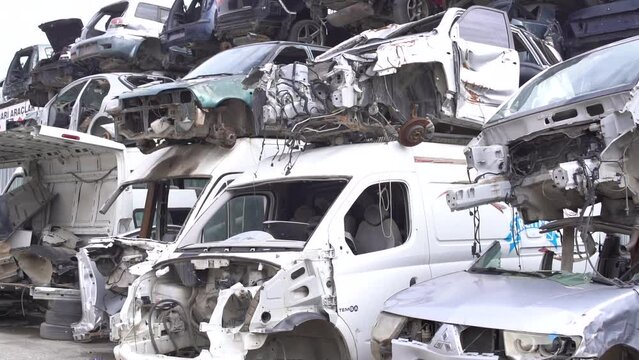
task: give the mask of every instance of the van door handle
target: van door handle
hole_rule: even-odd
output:
[[[417,277],[412,277],[409,282],[409,287],[410,287],[416,284],[417,281]]]

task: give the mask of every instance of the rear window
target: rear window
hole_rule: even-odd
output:
[[[134,16],[138,18],[149,20],[162,23],[165,23],[168,17],[169,12],[169,8],[164,8],[159,6],[146,3],[140,3],[137,7]]]

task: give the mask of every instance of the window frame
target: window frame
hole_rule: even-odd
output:
[[[413,204],[411,201],[411,189],[408,181],[396,178],[391,180],[382,179],[378,179],[372,182],[368,182],[363,188],[359,187],[359,192],[356,197],[345,206],[346,210],[341,217],[343,239],[348,246],[345,235],[346,231],[346,225],[344,220],[346,216],[351,210],[355,204],[366,191],[372,187],[391,183],[391,188],[396,184],[400,185],[404,194],[404,200],[402,203],[404,204],[406,236],[399,245],[376,251],[361,253],[355,253],[351,251],[351,255],[360,257],[359,256],[379,253],[403,247],[412,240],[413,230],[413,225],[412,208]],[[353,237],[353,242],[355,242],[356,232],[355,234],[351,234]],[[399,229],[401,235],[401,227],[396,223]]]

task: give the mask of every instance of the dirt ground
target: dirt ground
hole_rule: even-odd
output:
[[[49,359],[72,360],[114,360],[112,349],[115,344],[107,343],[90,343],[86,344],[69,341],[52,341],[39,338],[39,327],[34,325],[14,324],[1,323],[0,326],[0,360],[32,360]]]

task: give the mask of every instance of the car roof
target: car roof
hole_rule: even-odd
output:
[[[236,179],[229,187],[243,187],[266,182],[300,178],[329,178],[333,177],[348,178],[359,176],[364,176],[374,173],[413,172],[418,167],[427,168],[429,164],[445,164],[452,174],[461,171],[462,175],[466,175],[466,161],[462,150],[464,146],[429,142],[425,142],[413,147],[406,147],[401,145],[396,141],[389,142],[350,144],[338,146],[330,146],[301,150],[295,150],[291,152],[280,144],[280,154],[261,161],[256,170],[245,173]],[[430,175],[434,177],[450,178],[449,170]]]

